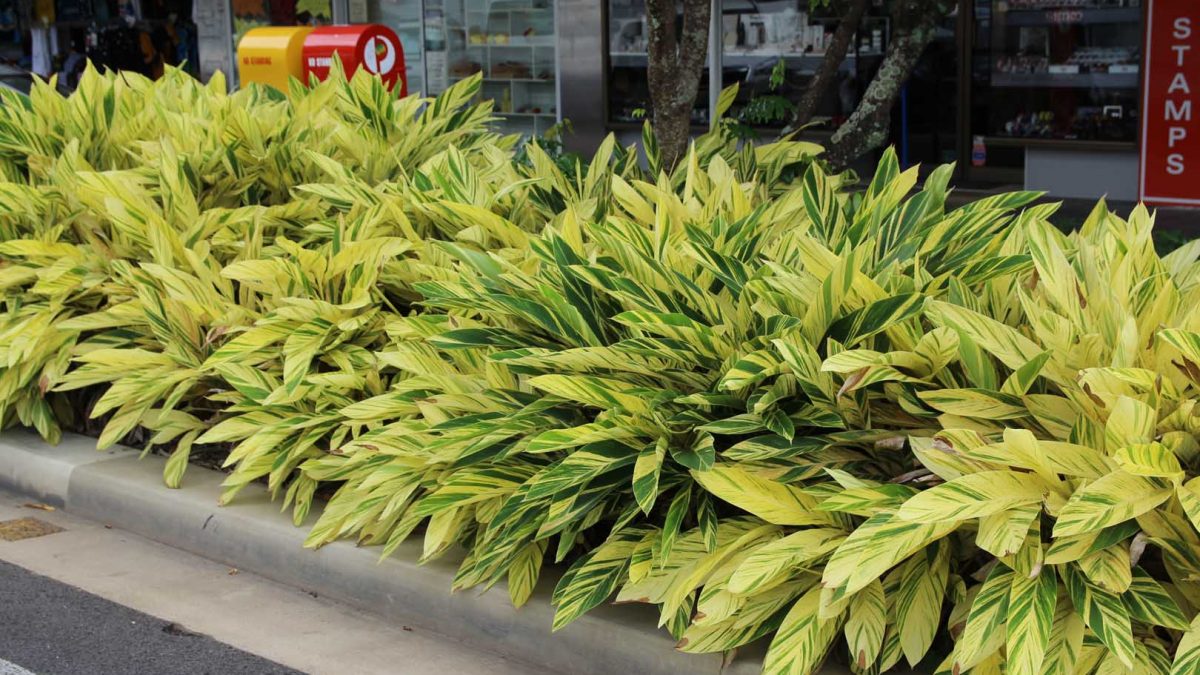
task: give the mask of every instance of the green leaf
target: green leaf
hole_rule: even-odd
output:
[[[658,494],[658,486],[662,463],[668,446],[668,441],[666,437],[662,437],[655,444],[646,446],[639,454],[634,466],[632,487],[634,495],[639,507],[645,514],[649,515]]]
[[[954,659],[954,672],[965,672],[993,653],[1004,643],[1005,633],[1003,628],[1007,619],[1011,587],[1015,574],[1003,565],[995,565],[973,600],[964,629],[955,646]]]
[[[1170,673],[1170,675],[1193,675],[1200,671],[1200,614],[1192,622],[1178,645]]]
[[[711,494],[767,521],[779,525],[819,525],[832,523],[830,515],[817,509],[816,500],[798,488],[778,482],[732,464],[715,464],[710,470],[691,472],[696,481]]]
[[[1126,667],[1132,668],[1136,654],[1131,628],[1130,615],[1120,597],[1088,582],[1083,574],[1069,564],[1058,568],[1062,576],[1067,592],[1076,611],[1092,631]]]
[[[1014,507],[1041,502],[1050,489],[1035,476],[1008,471],[984,471],[973,474],[969,474],[922,492],[906,501],[898,512],[898,517],[903,520],[927,523],[950,521],[991,515]]]
[[[852,659],[859,669],[863,669],[876,661],[882,648],[886,621],[886,606],[882,584],[876,580],[851,597],[845,627],[845,635]]]
[[[948,582],[950,546],[944,541],[940,541],[909,558],[900,568],[900,580],[894,603],[900,643],[904,655],[910,665],[914,666],[923,659],[931,646],[941,621],[941,611]]]
[[[763,663],[763,671],[767,673],[784,673],[798,675],[806,675],[814,672],[836,637],[841,623],[840,618],[822,619],[818,612],[821,590],[817,587],[804,594],[792,607],[782,621],[770,645]]]
[[[1055,538],[1090,532],[1126,521],[1150,511],[1169,498],[1173,492],[1170,483],[1162,479],[1137,476],[1118,470],[1075,491],[1059,514],[1053,530]]]
[[[613,593],[627,570],[634,548],[645,533],[642,528],[626,528],[612,536],[593,551],[576,562],[560,580],[553,594],[553,603],[556,607],[552,629],[556,631],[562,628],[605,600]]]
[[[1132,618],[1142,622],[1178,630],[1187,630],[1188,622],[1179,606],[1162,585],[1141,567],[1134,567],[1132,575],[1132,581],[1127,590],[1121,596]]]
[[[1014,675],[1040,675],[1049,643],[1055,611],[1058,588],[1057,580],[1052,570],[1044,568],[1041,573],[1032,578],[1021,575],[1013,575],[1008,605],[1006,654],[1009,674]]]

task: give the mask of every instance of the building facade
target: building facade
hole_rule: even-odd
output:
[[[903,92],[892,119],[891,140],[907,163],[957,162],[960,182],[983,185],[1020,185],[1064,197],[1106,194],[1115,199],[1136,199],[1141,128],[1141,68],[1148,0],[962,0],[956,13],[946,19]],[[643,0],[194,0],[201,75],[220,70],[236,75],[235,46],[239,35],[252,26],[285,22],[383,23],[397,32],[404,47],[409,90],[435,94],[463,77],[482,72],[485,96],[492,98],[507,131],[541,134],[568,118],[574,131],[568,143],[585,152],[609,132],[634,139],[649,104]],[[740,82],[738,108],[775,96],[796,101],[821,59],[838,18],[809,10],[809,0],[714,0],[709,58],[692,121],[698,129],[706,127],[720,89]],[[817,110],[824,123],[811,132],[819,141],[852,111],[887,48],[891,24],[880,0],[874,0],[833,86]],[[757,135],[768,139],[782,124],[781,120],[752,116]],[[782,80],[770,76],[782,61]]]

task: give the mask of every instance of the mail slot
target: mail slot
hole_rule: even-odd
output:
[[[322,80],[327,78],[335,53],[340,60],[347,77],[360,67],[373,74],[379,75],[389,88],[399,87],[400,96],[407,95],[406,81],[403,76],[405,67],[403,51],[398,37],[390,28],[377,24],[317,27],[304,39],[303,62],[305,82],[312,75]]]
[[[239,43],[237,57],[241,83],[245,85],[254,82],[271,86],[285,93],[289,90],[289,79],[294,77],[304,82],[303,55],[305,40],[314,29],[306,26],[296,27],[260,27],[248,31]]]

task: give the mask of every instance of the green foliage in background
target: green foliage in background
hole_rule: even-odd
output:
[[[390,555],[411,539],[423,560],[459,555],[455,588],[506,586],[514,605],[526,603],[548,564],[565,565],[554,590],[555,630],[608,600],[651,604],[683,652],[727,652],[764,639],[766,673],[814,673],[831,653],[860,673],[882,673],[905,662],[956,674],[1195,673],[1200,665],[1200,412],[1200,241],[1159,256],[1144,208],[1122,219],[1102,205],[1068,236],[1050,224],[1056,208],[1023,191],[947,209],[951,167],[936,168],[921,184],[887,152],[865,190],[821,167],[819,146],[791,141],[743,146],[730,126],[715,124],[676,168],[663,168],[648,128],[641,151],[607,140],[588,161],[490,132],[476,77],[433,99],[396,99],[374,78],[335,78],[283,98],[256,87],[228,95],[220,80],[203,86],[175,70],[159,81],[89,72],[70,99],[39,85],[28,100],[0,93],[0,412],[5,426],[28,425],[50,440],[95,422],[102,447],[136,438],[171,451],[164,480],[179,485],[194,447],[221,450],[228,471],[222,502],[263,481],[309,532],[310,547],[349,537]]]

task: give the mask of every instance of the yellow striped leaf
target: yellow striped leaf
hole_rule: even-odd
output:
[[[1188,622],[1179,606],[1169,592],[1152,576],[1139,566],[1132,571],[1132,580],[1128,589],[1121,596],[1132,618],[1149,624],[1161,626],[1177,630],[1187,630]]]
[[[1109,650],[1128,668],[1132,668],[1136,657],[1136,650],[1133,639],[1129,614],[1120,597],[1088,582],[1085,576],[1068,564],[1058,568],[1061,572],[1066,590],[1076,611],[1092,631]]]
[[[1024,543],[1034,520],[1042,514],[1041,504],[1024,504],[982,517],[976,536],[976,545],[1000,558],[1015,554]]]
[[[711,494],[767,521],[779,525],[815,525],[830,524],[834,522],[829,514],[818,510],[816,500],[798,488],[775,481],[748,470],[729,464],[717,464],[708,470],[691,472],[696,481]]]
[[[1173,663],[1171,668],[1170,675],[1193,675],[1200,672],[1200,614],[1193,620],[1178,645]]]
[[[1017,419],[1029,415],[1019,396],[981,389],[942,389],[917,392],[920,399],[933,408],[941,412],[962,417],[995,420]]]
[[[1058,592],[1058,583],[1052,569],[1046,568],[1033,578],[1022,575],[1013,575],[1008,606],[1006,633],[1007,672],[1011,675],[1040,675],[1049,643],[1053,623]]]
[[[915,522],[931,523],[987,516],[1017,506],[1040,503],[1048,491],[1048,487],[1035,476],[1008,471],[983,471],[958,478],[920,493],[906,501],[897,513],[900,519]]]
[[[840,627],[841,618],[822,619],[818,612],[821,590],[819,586],[804,594],[792,607],[782,621],[768,649],[763,665],[763,672],[782,675],[812,675],[824,658]]]
[[[1129,550],[1123,546],[1118,545],[1107,547],[1084,556],[1079,559],[1077,563],[1090,582],[1108,591],[1121,594],[1127,590],[1132,582],[1132,575]]]
[[[851,597],[844,630],[848,647],[853,661],[860,670],[876,662],[882,647],[886,620],[886,604],[882,585],[877,579]]]
[[[728,591],[740,595],[750,595],[760,592],[786,580],[796,566],[817,558],[837,548],[847,535],[843,530],[829,528],[815,528],[795,532],[775,541],[767,543],[750,553],[733,572],[728,581]]]
[[[1002,565],[995,565],[971,603],[965,626],[955,645],[953,659],[955,672],[964,672],[972,668],[995,652],[1005,641],[1004,625],[1007,618],[1010,594],[1014,573]]]
[[[666,437],[662,437],[653,445],[648,445],[642,449],[637,458],[634,465],[632,490],[639,507],[644,513],[649,514],[657,497],[659,478],[662,463],[667,449],[668,441]]]
[[[1182,478],[1184,472],[1175,454],[1161,443],[1152,442],[1150,443],[1139,443],[1122,447],[1114,453],[1113,458],[1126,473],[1142,476],[1167,478],[1172,480]]]
[[[910,557],[900,568],[899,586],[894,597],[895,614],[900,646],[909,664],[914,666],[923,659],[932,644],[941,620],[941,611],[948,582],[950,546],[943,540]]]
[[[1085,486],[1074,493],[1059,514],[1053,530],[1055,538],[1094,531],[1132,519],[1154,508],[1170,497],[1173,492],[1170,483],[1162,479],[1137,476],[1118,470]]]
[[[1085,627],[1082,618],[1077,614],[1064,594],[1059,595],[1050,632],[1050,637],[1043,660],[1041,675],[1074,675],[1083,645]]]

